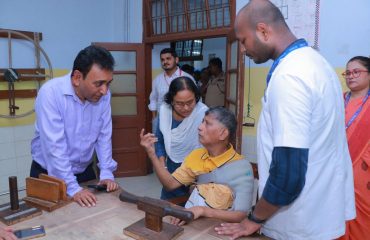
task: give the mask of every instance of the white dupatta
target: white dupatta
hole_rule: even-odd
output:
[[[166,152],[169,157],[172,161],[177,163],[181,163],[188,154],[195,149],[203,147],[199,142],[198,128],[201,123],[208,108],[204,103],[198,102],[194,108],[191,114],[182,121],[178,127],[171,129],[172,123],[172,107],[167,104],[162,104],[160,108],[159,117],[159,127],[164,139],[164,143]]]

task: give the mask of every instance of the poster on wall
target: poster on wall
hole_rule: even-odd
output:
[[[288,25],[296,37],[305,39],[308,41],[309,45],[317,49],[318,47],[318,37],[319,15],[319,5],[320,0],[269,0],[273,3],[280,9]]]

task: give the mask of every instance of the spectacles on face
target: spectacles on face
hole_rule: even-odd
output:
[[[185,102],[181,102],[175,101],[171,104],[175,107],[180,108],[184,108],[185,106],[189,107],[189,108],[194,106],[195,104],[195,99],[192,99],[192,100]]]
[[[342,76],[345,78],[350,78],[352,74],[353,79],[354,78],[358,78],[362,72],[369,72],[369,71],[356,68],[356,69],[351,70],[353,71],[348,70],[342,73]]]

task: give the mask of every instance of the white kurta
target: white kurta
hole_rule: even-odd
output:
[[[272,151],[274,147],[309,148],[308,166],[305,185],[299,197],[291,204],[282,208],[266,222],[262,230],[264,234],[275,239],[306,239],[333,239],[345,234],[345,219],[353,219],[355,215],[353,179],[351,163],[346,138],[344,123],[344,106],[341,87],[337,75],[327,61],[318,53],[310,47],[303,47],[292,52],[283,59],[274,71],[268,87],[262,100],[262,110],[258,126],[257,139],[258,163],[260,180],[259,195],[261,196],[269,174],[269,170],[272,159]]]

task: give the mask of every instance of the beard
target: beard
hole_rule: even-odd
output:
[[[246,55],[251,58],[254,62],[254,63],[259,64],[264,63],[271,59],[272,59],[272,54],[271,50],[268,46],[264,44],[256,37],[254,41],[254,54]]]

